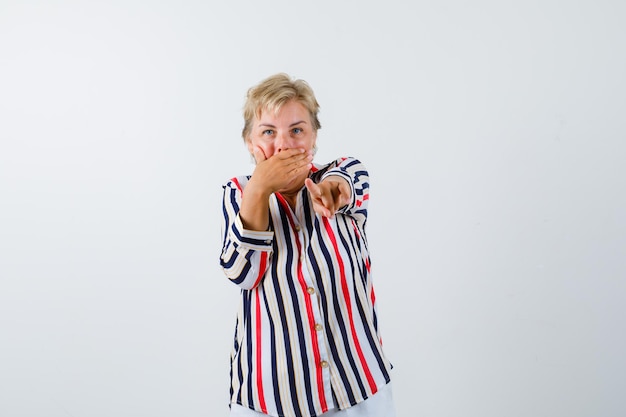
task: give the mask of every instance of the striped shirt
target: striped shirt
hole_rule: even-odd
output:
[[[383,385],[389,382],[391,365],[383,353],[370,270],[370,259],[365,231],[369,193],[369,177],[364,165],[354,158],[343,158],[326,165],[313,165],[309,176],[316,183],[331,175],[339,175],[352,185],[352,200],[331,219],[316,214],[306,187],[301,188],[294,210],[278,192],[270,196],[270,226],[268,231],[244,230],[239,214],[242,195],[250,176],[233,178],[223,186],[223,246],[220,261],[227,278],[242,289],[237,316],[231,358],[231,378],[230,401],[271,416],[318,416],[332,408],[346,409],[372,396]]]

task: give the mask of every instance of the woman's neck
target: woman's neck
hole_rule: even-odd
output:
[[[280,192],[280,194],[285,200],[289,205],[294,212],[295,210],[298,196],[299,192]]]
[[[304,181],[306,177],[304,177],[299,184],[292,188],[279,191],[280,195],[284,197],[284,198],[288,203],[291,208],[295,211],[296,205],[297,200],[300,193],[301,193],[304,186]]]

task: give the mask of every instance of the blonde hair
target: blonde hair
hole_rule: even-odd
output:
[[[285,103],[291,100],[296,100],[300,103],[308,110],[310,117],[313,130],[316,131],[322,127],[317,116],[320,107],[310,86],[304,80],[298,79],[293,79],[285,73],[278,73],[267,78],[248,90],[245,103],[243,108],[244,126],[242,130],[242,136],[245,142],[251,132],[254,117],[260,117],[262,111],[278,112]]]

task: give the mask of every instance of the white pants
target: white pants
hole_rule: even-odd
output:
[[[325,417],[395,417],[395,409],[392,396],[391,382],[379,389],[375,395],[360,403],[354,406],[344,410],[332,409],[321,415]],[[267,417],[266,415],[249,409],[237,404],[231,404],[231,411],[229,417]]]

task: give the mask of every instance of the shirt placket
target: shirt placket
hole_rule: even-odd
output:
[[[320,289],[316,288],[315,281],[307,266],[307,240],[303,228],[300,224],[297,216],[294,216],[294,231],[298,241],[299,252],[298,270],[306,284],[306,291],[310,299],[312,317],[308,318],[313,328],[311,332],[315,332],[316,336],[318,356],[314,359],[316,362],[316,370],[321,370],[323,387],[319,388],[323,390],[327,409],[335,408],[332,397],[330,368],[331,364],[330,357],[326,342],[324,322],[320,306]]]

